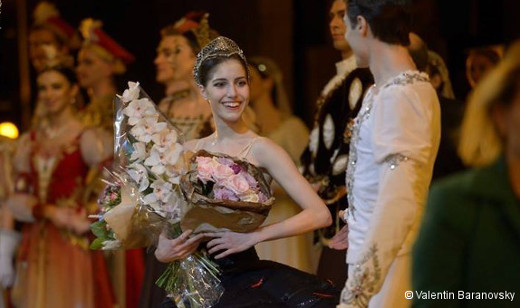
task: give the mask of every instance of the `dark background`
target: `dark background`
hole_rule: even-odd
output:
[[[294,106],[295,113],[310,124],[315,107],[315,101],[322,88],[335,71],[334,63],[340,59],[339,53],[332,48],[328,30],[328,12],[331,1],[321,0],[160,0],[137,1],[123,0],[100,0],[78,1],[54,0],[63,18],[77,28],[82,18],[91,17],[103,20],[105,31],[136,56],[137,61],[128,67],[128,71],[120,80],[120,88],[125,80],[138,80],[154,100],[159,101],[163,95],[163,88],[155,82],[155,69],[153,61],[160,37],[159,31],[163,26],[175,22],[190,10],[205,10],[210,12],[210,25],[222,34],[235,40],[244,50],[247,56],[260,55],[271,57],[279,64],[285,76],[286,88]],[[520,0],[415,0],[414,5],[414,31],[423,37],[430,48],[441,54],[448,64],[457,98],[464,100],[469,88],[464,77],[464,61],[468,48],[492,44],[507,43],[520,36]],[[0,19],[0,122],[8,120],[25,129],[27,125],[22,125],[23,114],[20,106],[19,57],[21,47],[18,32],[19,14],[26,14],[28,23],[32,22],[32,11],[38,1],[30,0],[2,0]],[[23,1],[27,7],[23,11]]]

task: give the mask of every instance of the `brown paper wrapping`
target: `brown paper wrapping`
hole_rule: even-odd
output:
[[[260,189],[269,199],[263,203],[236,201],[229,201],[215,200],[207,197],[202,194],[202,189],[198,183],[196,170],[191,170],[181,178],[181,187],[185,197],[191,204],[190,208],[182,219],[181,224],[182,230],[191,230],[195,233],[220,231],[227,230],[244,233],[251,232],[258,228],[265,220],[274,202],[270,186],[270,177],[263,177],[267,174],[257,167],[249,163],[239,160],[233,159],[233,157],[219,154],[218,157],[224,157],[232,159],[235,163],[239,164],[243,167],[258,181]],[[190,159],[193,164],[197,156],[204,156],[213,157],[211,153],[201,150]]]
[[[109,211],[104,215],[104,219],[113,231],[117,239],[121,241],[122,247],[126,249],[140,248],[149,246],[155,243],[158,237],[165,225],[166,220],[154,213],[139,208],[138,201],[133,198],[123,188],[122,193],[122,200],[120,204]]]

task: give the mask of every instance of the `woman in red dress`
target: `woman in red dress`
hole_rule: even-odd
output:
[[[46,68],[38,74],[37,80],[39,101],[44,104],[49,125],[44,129],[28,132],[20,138],[14,163],[16,171],[26,177],[29,188],[24,192],[18,192],[9,197],[7,201],[8,207],[17,219],[28,222],[24,227],[22,243],[19,251],[17,280],[13,292],[13,300],[17,307],[55,307],[59,308],[82,307],[114,307],[115,303],[102,253],[89,250],[90,222],[87,216],[98,210],[81,203],[86,174],[90,167],[98,164],[110,156],[103,145],[110,137],[102,131],[87,127],[78,119],[74,104],[78,89],[74,71],[64,67]]]

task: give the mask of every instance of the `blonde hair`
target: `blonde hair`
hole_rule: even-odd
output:
[[[483,78],[470,95],[461,128],[461,136],[458,148],[459,155],[464,163],[469,166],[475,167],[487,165],[495,161],[503,151],[503,142],[492,116],[492,109],[500,104],[506,105],[510,103],[507,92],[517,92],[519,80],[513,76],[520,72],[520,41],[516,41],[509,49],[505,56],[493,70]]]

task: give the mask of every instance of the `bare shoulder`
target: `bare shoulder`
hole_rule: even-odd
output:
[[[184,142],[183,146],[186,151],[195,151],[204,148],[204,144],[205,144],[209,137],[203,137],[205,138],[195,139],[194,139]]]
[[[266,137],[258,137],[254,144],[252,145],[251,152],[252,155],[258,164],[258,165],[263,167],[267,167],[273,159],[279,159],[288,156],[284,149],[277,144],[273,141]]]

